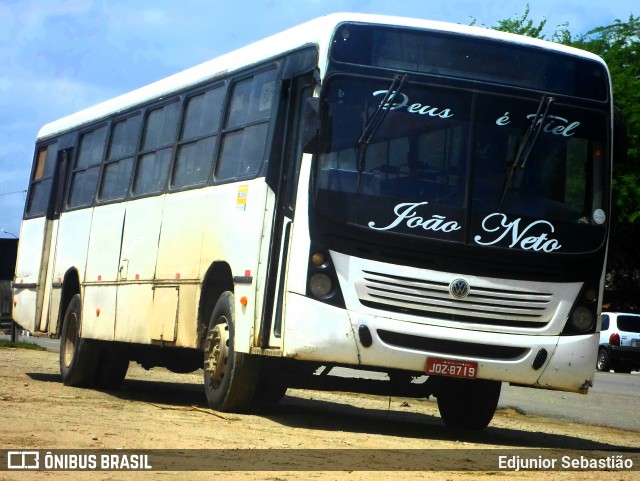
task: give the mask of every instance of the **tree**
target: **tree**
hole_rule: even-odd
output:
[[[524,11],[519,17],[516,13],[514,17],[497,21],[497,25],[489,28],[501,31],[517,34],[534,38],[547,39],[546,35],[543,31],[547,24],[546,17],[536,22],[529,17],[530,13],[530,4],[525,4]],[[557,25],[552,35],[551,40],[560,43],[565,43],[570,42],[571,35],[568,29],[568,23]],[[476,25],[476,19],[472,19],[471,25]]]
[[[529,4],[526,4],[524,12],[521,16],[515,16],[511,18],[498,21],[498,25],[492,28],[498,30],[536,38],[540,38],[544,39],[545,37],[542,32],[547,22],[546,18],[540,21],[537,26],[535,26],[533,20],[529,18],[530,8]]]

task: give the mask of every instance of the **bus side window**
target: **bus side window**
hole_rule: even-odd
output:
[[[76,162],[73,172],[67,207],[72,208],[90,205],[95,197],[104,150],[107,131],[107,126],[105,125],[97,129],[86,133],[81,136]]]
[[[163,190],[167,179],[180,115],[180,102],[175,101],[167,105],[150,111],[147,116],[144,128],[142,146],[138,158],[133,188],[133,195],[140,195],[159,192]]]
[[[178,150],[171,183],[173,189],[205,183],[209,177],[212,164],[224,97],[224,88],[220,86],[188,99],[186,109],[183,127],[178,146]]]
[[[142,117],[140,113],[115,123],[112,130],[107,157],[104,167],[98,199],[104,201],[125,198],[128,192],[133,168],[135,155],[138,145]]]
[[[36,165],[31,183],[26,212],[27,216],[37,216],[46,214],[50,198],[51,190],[53,183],[53,175],[55,168],[55,162],[58,150],[58,143],[53,143],[39,149],[36,161]]]
[[[254,176],[259,172],[264,155],[272,105],[275,97],[276,69],[271,69],[249,78],[238,81],[233,86],[229,102],[220,155],[215,177],[216,181],[234,178],[243,178]]]

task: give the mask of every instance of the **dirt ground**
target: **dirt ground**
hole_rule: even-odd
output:
[[[280,404],[263,408],[255,414],[221,414],[208,409],[202,392],[201,374],[177,375],[158,368],[147,372],[133,362],[121,390],[108,392],[66,387],[60,382],[57,353],[0,347],[0,449],[226,449],[261,448],[295,450],[339,450],[335,463],[359,449],[392,451],[368,451],[372,454],[396,455],[400,464],[405,449],[430,450],[446,468],[475,462],[478,456],[487,456],[487,449],[549,448],[553,451],[565,449],[622,451],[626,448],[640,448],[640,436],[635,432],[575,424],[523,415],[511,410],[499,410],[488,428],[478,433],[453,431],[442,425],[435,401],[307,391],[290,391]],[[522,479],[621,480],[640,479],[640,471],[588,471],[518,472],[498,470],[484,471],[298,471],[293,454],[286,471],[248,471],[193,472],[156,471],[152,472],[60,472],[18,472],[0,471],[0,480],[85,480],[140,480],[207,479],[226,480],[284,480],[307,479],[358,480],[418,479],[433,480]],[[318,455],[331,456],[331,452],[317,451]],[[220,451],[220,456],[230,455],[231,451]],[[299,454],[309,451],[290,451]]]

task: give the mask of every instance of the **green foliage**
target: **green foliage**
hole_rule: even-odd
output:
[[[46,348],[36,344],[28,342],[21,341],[21,342],[14,343],[10,341],[6,340],[0,340],[0,348],[20,348],[24,349],[33,350],[46,351]]]
[[[544,38],[542,31],[547,23],[546,19],[541,20],[538,25],[534,25],[534,21],[529,18],[530,8],[529,3],[525,7],[524,13],[520,16],[516,16],[511,18],[498,21],[498,25],[492,28],[498,30],[518,34],[535,38]]]
[[[636,173],[628,173],[619,176],[613,180],[614,202],[614,208],[615,220],[619,223],[636,223],[640,218],[640,176]]]
[[[534,38],[546,39],[546,35],[543,31],[547,24],[546,18],[536,22],[529,17],[530,13],[530,5],[526,4],[523,12],[520,16],[516,15],[511,18],[498,21],[497,25],[490,27],[496,30],[517,34]],[[559,43],[566,43],[571,41],[571,35],[568,29],[568,23],[564,23],[557,26],[552,35],[552,40]],[[475,24],[475,19],[472,23]]]

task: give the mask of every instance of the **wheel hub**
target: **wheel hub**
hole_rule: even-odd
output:
[[[226,372],[227,361],[229,353],[228,340],[228,326],[226,322],[217,325],[211,330],[207,338],[207,349],[208,355],[205,361],[205,369],[214,382],[221,383]]]
[[[64,359],[65,367],[68,368],[71,366],[75,353],[75,349],[77,328],[77,317],[75,313],[72,313],[68,319],[68,323],[67,334],[65,339],[64,350]]]

